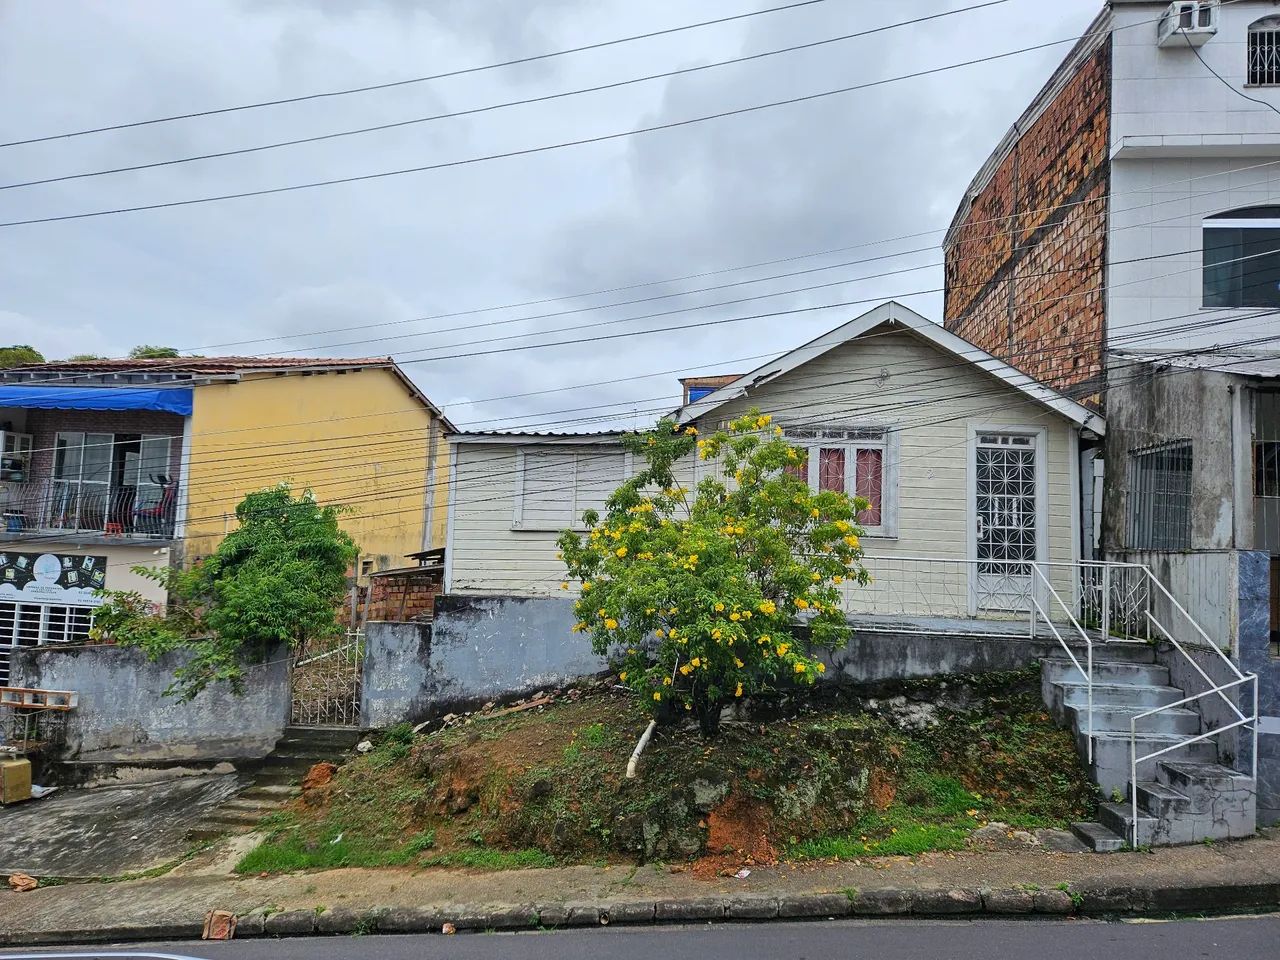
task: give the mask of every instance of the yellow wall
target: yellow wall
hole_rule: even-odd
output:
[[[235,525],[234,508],[247,493],[287,480],[297,492],[309,487],[321,503],[347,503],[352,509],[341,522],[359,546],[361,559],[373,559],[373,570],[404,566],[406,553],[444,545],[447,495],[447,448],[441,424],[389,369],[367,369],[348,373],[261,375],[235,382],[196,387],[190,429],[190,463],[186,482],[187,502],[184,552],[187,559],[208,555]],[[425,498],[428,492],[435,497],[431,536],[424,544]],[[437,450],[434,482],[428,482],[428,444],[434,432]]]

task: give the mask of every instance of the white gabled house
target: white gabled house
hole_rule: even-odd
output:
[[[1079,578],[1074,565],[1092,538],[1082,526],[1082,490],[1092,489],[1092,477],[1081,477],[1081,447],[1095,445],[1106,430],[1100,415],[1054,391],[896,302],[887,302],[678,409],[675,417],[707,434],[754,407],[771,414],[794,444],[808,451],[806,463],[810,485],[865,496],[873,505],[862,517],[872,587],[852,587],[848,599],[850,612],[953,616],[1025,613],[1034,593],[1048,610],[1050,584],[1069,604]],[[580,524],[582,510],[599,504],[632,468],[615,435],[482,433],[456,435],[453,440],[446,584],[448,592],[528,596],[553,595],[564,575],[554,542],[562,529]],[[715,465],[690,461],[687,480],[692,484]],[[1041,578],[1026,562],[1040,563]]]

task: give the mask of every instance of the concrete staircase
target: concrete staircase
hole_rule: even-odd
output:
[[[252,779],[250,785],[211,811],[194,824],[186,835],[193,840],[213,839],[228,834],[245,833],[253,829],[263,816],[278,810],[301,793],[299,782],[315,763],[326,761],[340,763],[362,737],[361,731],[349,728],[288,727],[272,752],[248,771]]]
[[[1214,737],[1188,745],[1183,741],[1202,732],[1200,713],[1178,706],[1138,721],[1137,748],[1139,757],[1159,749],[1184,744],[1164,756],[1138,764],[1138,783],[1130,784],[1130,719],[1141,712],[1180,701],[1188,694],[1171,684],[1168,668],[1156,663],[1154,647],[1141,642],[1094,643],[1093,672],[1093,757],[1089,773],[1105,798],[1123,797],[1125,802],[1104,802],[1099,809],[1099,822],[1073,824],[1073,831],[1096,851],[1114,851],[1131,844],[1134,835],[1132,800],[1137,792],[1137,846],[1171,845],[1248,836],[1256,832],[1255,791],[1251,778],[1219,763],[1218,745]],[[1088,686],[1082,674],[1065,655],[1042,661],[1042,697],[1057,721],[1074,731],[1081,756],[1089,755]],[[1085,664],[1085,650],[1072,648],[1081,665]]]

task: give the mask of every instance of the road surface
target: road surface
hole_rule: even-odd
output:
[[[1114,960],[1161,960],[1229,957],[1233,960],[1276,960],[1280,955],[1280,915],[1197,921],[1108,923],[1091,921],[841,921],[669,927],[624,927],[519,933],[340,937],[243,940],[228,942],[180,942],[96,948],[68,947],[65,951],[132,950],[226,960],[484,960],[503,957],[524,960],[652,960],[669,957],[702,960],[955,960],[1056,960],[1060,958],[1110,958]],[[28,951],[0,950],[0,960]]]

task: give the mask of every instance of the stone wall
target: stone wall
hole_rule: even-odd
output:
[[[1024,115],[1017,130],[992,159],[992,168],[975,185],[958,213],[945,244],[944,327],[1043,381],[1080,399],[1100,402],[1104,364],[1107,198],[1110,187],[1109,154],[1111,43],[1108,39],[1081,60],[1056,94]],[[1048,96],[1060,78],[1057,74],[1041,97]]]
[[[111,645],[16,647],[11,657],[12,686],[76,691],[80,704],[67,716],[65,759],[106,762],[247,759],[263,757],[272,750],[288,722],[290,704],[288,658],[283,651],[265,664],[248,668],[243,694],[237,695],[225,684],[214,684],[187,703],[163,694],[186,655],[170,654],[153,663],[139,650]]]
[[[1257,674],[1260,722],[1257,763],[1258,769],[1257,813],[1259,825],[1280,824],[1280,661],[1270,655],[1270,554],[1254,551],[1240,554],[1239,587],[1239,636],[1237,661],[1244,672]],[[1252,743],[1248,735],[1241,735],[1241,763],[1247,763],[1251,759]]]

